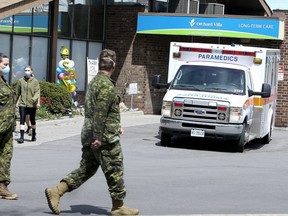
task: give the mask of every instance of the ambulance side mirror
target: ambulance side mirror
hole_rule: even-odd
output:
[[[262,85],[262,89],[261,90],[262,94],[261,97],[263,98],[267,98],[271,96],[271,85],[267,84],[268,83],[263,83]]]
[[[267,98],[271,96],[271,86],[269,84],[265,83],[263,83],[262,86],[261,92],[255,92],[251,90],[248,90],[248,93],[249,97],[253,95],[258,95],[262,97],[263,98]]]
[[[164,83],[160,83],[160,81],[161,75],[154,75],[152,81],[152,86],[155,88],[159,89],[165,87],[163,88],[168,88],[169,86],[169,84]]]

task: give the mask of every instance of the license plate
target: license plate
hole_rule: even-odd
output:
[[[205,131],[203,130],[198,130],[192,129],[191,132],[191,136],[194,137],[204,137],[205,135]]]

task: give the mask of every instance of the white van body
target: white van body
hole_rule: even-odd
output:
[[[161,144],[166,146],[170,146],[172,136],[186,136],[230,140],[234,140],[236,151],[243,152],[245,144],[254,139],[260,139],[265,143],[269,143],[274,124],[276,109],[278,70],[280,58],[280,50],[255,47],[249,47],[237,45],[229,45],[194,43],[171,42],[170,49],[168,80],[167,80],[170,85],[163,99],[160,130]]]

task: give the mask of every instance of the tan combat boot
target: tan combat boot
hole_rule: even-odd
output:
[[[0,198],[3,199],[12,200],[16,200],[18,199],[18,195],[16,194],[11,193],[8,189],[7,186],[8,185],[4,182],[0,182]]]
[[[60,182],[60,183],[58,186],[50,188],[46,188],[45,190],[45,194],[48,202],[48,205],[51,210],[54,214],[59,215],[60,213],[59,202],[60,204],[60,199],[63,195],[63,194],[69,190],[68,185],[64,182]]]
[[[134,208],[130,208],[124,205],[122,200],[116,200],[112,199],[112,204],[113,204],[111,212],[111,215],[137,215],[139,214],[139,210]]]

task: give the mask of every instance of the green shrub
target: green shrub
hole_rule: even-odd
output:
[[[39,119],[43,119],[48,120],[55,119],[60,117],[62,116],[57,114],[56,116],[54,113],[54,115],[49,112],[46,108],[46,106],[44,106],[40,107],[38,110],[37,108],[36,117],[37,121]]]
[[[41,107],[44,107],[49,113],[54,114],[63,114],[68,110],[66,109],[71,109],[72,102],[72,98],[71,93],[62,87],[58,86],[57,84],[43,81],[39,81],[41,94],[40,92],[41,98],[40,96]]]

